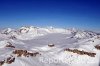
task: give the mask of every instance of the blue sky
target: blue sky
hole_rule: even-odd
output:
[[[48,26],[60,27],[64,27],[65,29],[65,27],[72,28],[70,27],[82,28],[95,29],[99,29],[100,27],[100,1],[98,0],[0,0],[0,27],[17,27],[30,25],[43,27]]]

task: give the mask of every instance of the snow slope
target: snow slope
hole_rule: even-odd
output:
[[[0,34],[0,66],[100,66],[100,50],[95,47],[97,44],[99,47],[100,43],[100,35],[96,34],[95,32],[82,30],[72,29],[53,28],[42,28],[30,26],[31,27],[22,27],[18,29],[13,29],[9,28],[1,31]],[[65,51],[65,49],[67,49],[69,48],[71,50]],[[83,52],[84,52],[84,54],[80,54]],[[71,51],[74,50],[76,51]],[[91,55],[92,53],[92,57]],[[76,49],[78,50],[75,50]]]

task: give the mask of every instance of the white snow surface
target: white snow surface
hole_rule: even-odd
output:
[[[100,66],[100,50],[97,50],[94,46],[96,45],[100,45],[100,35],[97,35],[95,32],[82,30],[72,29],[54,28],[42,28],[36,27],[30,26],[32,27],[22,27],[18,29],[13,29],[9,28],[1,31],[0,34],[0,61],[1,61],[7,58],[7,56],[13,55],[15,57],[15,61],[14,62],[10,64],[5,63],[1,66]],[[16,49],[23,49],[33,52],[31,51],[36,51],[40,53],[42,54],[35,57],[17,57],[17,56],[12,54],[12,51]],[[65,51],[63,50],[67,48],[83,50],[89,52],[96,53],[95,57],[91,57],[87,55],[81,55],[71,52]],[[8,43],[9,42],[16,48],[11,48],[5,47]],[[52,47],[47,46],[50,44],[54,44],[54,46]]]

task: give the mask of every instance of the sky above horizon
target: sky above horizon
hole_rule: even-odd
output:
[[[1,29],[3,27],[13,27],[28,26],[32,26],[30,25],[41,27],[51,26],[56,27],[66,27],[70,28],[72,27],[79,28],[96,29],[100,29],[100,1],[98,0],[0,0],[0,25]]]

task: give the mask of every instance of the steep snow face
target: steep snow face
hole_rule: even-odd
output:
[[[42,28],[36,27],[30,26],[32,27],[22,27],[19,29],[18,30],[10,29],[5,30],[0,33],[0,66],[99,66],[100,64],[100,36],[93,32],[87,31],[77,30],[73,28],[74,29],[70,29],[54,28]]]
[[[74,37],[77,38],[91,38],[97,35],[96,34],[96,33],[88,31],[80,31],[80,30],[76,32]]]
[[[13,31],[12,30],[11,28],[8,28],[4,30],[3,29],[2,33],[7,34],[8,34]]]

